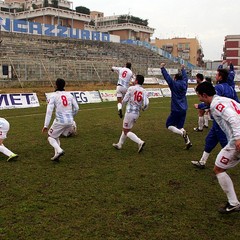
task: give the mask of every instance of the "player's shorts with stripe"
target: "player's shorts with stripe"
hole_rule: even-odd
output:
[[[123,128],[127,129],[131,129],[132,128],[134,124],[137,120],[139,116],[139,114],[133,113],[125,113],[124,119],[123,122]]]
[[[54,120],[52,125],[48,131],[48,135],[53,138],[57,138],[60,137],[63,132],[70,131],[68,132],[72,131],[72,129],[73,123],[67,124],[62,124],[58,122],[55,120]]]
[[[0,118],[0,139],[5,139],[7,138],[7,134],[10,128],[10,124],[9,123],[6,119],[2,118]]]
[[[232,146],[229,144],[227,144],[219,153],[215,161],[215,165],[223,169],[227,169],[235,167],[240,161],[240,154],[236,149],[234,145]]]

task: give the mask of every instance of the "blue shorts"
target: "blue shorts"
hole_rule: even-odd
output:
[[[208,134],[205,140],[205,146],[204,151],[208,153],[210,153],[215,147],[219,142],[222,147],[222,148],[226,146],[228,142],[225,134],[219,126],[215,121],[213,121],[213,125],[211,129],[210,129]]]
[[[172,111],[167,119],[166,124],[167,129],[170,126],[174,126],[178,128],[179,129],[183,128],[184,126],[185,121],[186,117],[186,111],[176,112],[177,111]]]

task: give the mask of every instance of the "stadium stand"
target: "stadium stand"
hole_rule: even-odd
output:
[[[86,40],[32,35],[18,33],[2,32],[1,37],[0,52],[1,56],[0,64],[6,66],[10,66],[8,75],[4,77],[0,75],[0,82],[12,81],[12,84],[19,82],[22,85],[36,84],[43,85],[53,83],[56,78],[60,76],[70,82],[76,83],[81,82],[114,82],[118,79],[116,75],[110,71],[112,65],[120,66],[123,65],[128,61],[132,62],[134,73],[141,74],[147,76],[147,71],[148,67],[155,68],[159,67],[159,63],[165,61],[169,68],[179,68],[179,64],[171,61],[161,56],[157,53],[149,49],[141,46],[117,43]]]

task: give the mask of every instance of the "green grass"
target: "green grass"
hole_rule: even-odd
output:
[[[165,128],[165,122],[169,112],[170,98],[150,99],[150,108],[141,115],[133,130],[146,144],[142,153],[137,153],[137,145],[128,139],[120,151],[113,148],[112,143],[117,142],[121,133],[122,121],[118,116],[115,102],[81,105],[81,110],[75,118],[78,126],[78,135],[72,138],[61,138],[61,144],[66,153],[61,159],[60,164],[52,163],[50,159],[53,155],[53,149],[48,143],[45,135],[41,133],[45,115],[46,106],[42,104],[41,108],[6,110],[1,110],[1,116],[9,120],[11,127],[5,145],[20,155],[17,162],[6,162],[6,156],[0,154],[0,166],[1,170],[0,187],[1,191],[0,204],[0,239],[21,239],[26,240],[41,239],[106,240],[116,240],[199,239],[220,239],[235,240],[240,238],[239,226],[240,214],[220,215],[217,211],[218,207],[226,202],[226,196],[222,191],[212,171],[216,155],[220,149],[218,145],[211,155],[206,169],[200,170],[193,167],[190,161],[200,159],[204,145],[204,141],[207,131],[196,134],[193,130],[197,123],[197,111],[193,108],[193,104],[198,102],[196,95],[189,98],[189,109],[185,126],[194,145],[189,151],[183,150],[184,142],[181,137],[172,133]],[[228,171],[235,185],[235,189],[240,198],[239,166]]]

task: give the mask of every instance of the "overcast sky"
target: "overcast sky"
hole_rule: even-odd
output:
[[[203,60],[220,60],[224,43],[224,39],[226,35],[240,35],[240,0],[151,0],[147,1],[133,0],[120,0],[116,1],[110,0],[73,0],[73,7],[80,6],[88,7],[92,11],[99,11],[104,13],[104,16],[121,15],[130,13],[130,15],[144,19],[148,19],[149,27],[156,29],[153,38],[162,38],[185,37],[192,38],[196,37],[200,42],[205,56]]]

